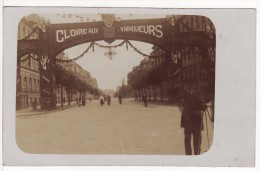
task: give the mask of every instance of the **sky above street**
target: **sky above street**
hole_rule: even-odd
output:
[[[97,79],[98,87],[102,89],[111,89],[116,90],[117,86],[121,85],[123,77],[127,81],[127,74],[131,71],[133,67],[139,65],[141,60],[145,57],[135,52],[129,45],[127,51],[126,45],[121,46],[123,47],[113,48],[112,51],[116,53],[111,61],[104,53],[109,51],[107,48],[102,48],[95,46],[94,51],[90,50],[80,59],[76,62],[84,69],[90,72],[91,76]],[[51,23],[67,23],[90,22],[101,21],[101,16],[97,14],[96,15],[64,14],[54,14],[50,15],[46,13],[43,17],[51,21]],[[70,59],[74,58],[78,56],[84,52],[91,43],[85,43],[65,50],[64,51]],[[150,16],[152,15],[134,15],[130,14],[128,15],[114,15],[118,20],[135,19],[143,19],[166,18],[162,15]],[[151,53],[153,44],[151,44],[135,41],[130,42],[143,53],[148,55]],[[124,40],[115,40],[113,43],[109,44],[104,41],[98,41],[97,43],[107,46],[111,45],[115,45],[120,43]]]
[[[116,87],[122,83],[123,78],[127,81],[127,74],[131,71],[133,67],[139,65],[141,60],[145,58],[140,55],[131,48],[129,47],[127,51],[125,44],[121,47],[113,48],[112,51],[116,52],[116,54],[111,61],[107,56],[103,54],[108,51],[108,49],[95,46],[94,51],[90,50],[79,60],[76,62],[79,64],[85,69],[91,73],[92,77],[96,78],[98,83],[99,88],[104,89],[111,89],[116,90]],[[78,57],[84,50],[86,50],[90,43],[86,43],[88,44],[83,44],[66,50],[65,53],[67,53],[70,58]],[[152,45],[150,44],[138,42],[134,42],[134,44],[138,49],[147,54],[151,52]],[[100,41],[97,43],[104,45],[108,45],[105,41]],[[112,44],[117,44],[122,42],[122,40],[117,40]]]

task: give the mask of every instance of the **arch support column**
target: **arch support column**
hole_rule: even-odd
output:
[[[43,38],[41,39],[41,43],[43,48],[42,52],[39,54],[40,74],[40,101],[41,109],[50,110],[55,109],[56,107],[56,95],[54,91],[55,89],[55,74],[54,65],[55,67],[54,59],[51,53],[50,47],[51,43],[50,42],[50,38],[49,29],[47,29],[47,31],[43,34]]]

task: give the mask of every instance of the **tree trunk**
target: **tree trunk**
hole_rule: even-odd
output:
[[[151,96],[150,87],[148,87],[148,90],[149,100],[151,100]]]
[[[61,107],[63,107],[63,86],[61,84]]]
[[[68,106],[70,106],[70,102],[71,98],[70,95],[71,97],[71,93],[70,89],[67,90],[68,102]]]
[[[162,81],[160,84],[160,100],[163,101],[163,92]]]
[[[156,92],[156,86],[154,86],[154,98],[155,102],[157,98],[156,95],[157,97]]]

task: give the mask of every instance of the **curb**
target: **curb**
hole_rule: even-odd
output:
[[[44,111],[36,113],[26,114],[18,115],[15,117],[17,117],[32,116],[46,114],[53,112],[55,112],[70,108],[74,107],[75,106],[77,105],[70,105],[72,106],[68,106],[61,108],[57,109],[48,111],[49,110],[45,111]]]

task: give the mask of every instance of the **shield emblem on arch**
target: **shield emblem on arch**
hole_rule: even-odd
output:
[[[105,26],[109,28],[113,26],[114,16],[113,14],[102,14],[102,18],[104,22]]]

